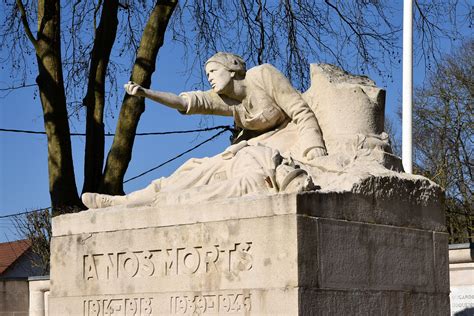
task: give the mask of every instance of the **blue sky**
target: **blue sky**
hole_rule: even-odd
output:
[[[17,134],[0,132],[0,216],[50,206],[48,186],[47,153],[46,135]],[[127,179],[155,166],[212,136],[216,131],[204,133],[168,136],[153,136],[137,137],[133,151],[133,157],[125,178]],[[29,87],[15,90],[8,94],[0,92],[0,128],[44,131],[40,99],[35,97],[36,87]],[[173,110],[147,99],[146,108],[138,127],[138,132],[147,132],[192,129],[209,126],[233,124],[231,118],[218,117],[184,116]],[[166,39],[164,45],[160,51],[157,64],[157,70],[152,79],[152,88],[176,93],[194,89],[193,82],[184,74],[184,63],[180,61],[184,56],[184,49]],[[125,191],[130,192],[144,187],[154,179],[168,175],[186,160],[192,157],[212,156],[222,151],[229,143],[229,132],[171,163],[138,179],[125,184]],[[401,66],[392,70],[392,81],[385,81],[376,74],[367,74],[380,86],[387,90],[386,113],[396,124],[398,135],[401,129],[396,113],[401,99]],[[83,158],[85,137],[72,137],[75,171],[78,190],[82,188]],[[10,219],[0,219],[0,242],[15,239],[15,230]],[[85,116],[79,119],[73,119],[70,123],[71,132],[83,133]],[[415,66],[414,75],[414,83],[420,85],[425,77],[424,64]],[[108,116],[106,120],[106,132],[114,133],[118,109],[114,117]],[[0,75],[0,89],[7,87],[9,83],[8,75],[3,69]],[[446,41],[441,50],[448,52],[452,49],[450,44]],[[106,154],[113,139],[109,136],[106,140]],[[122,84],[128,81],[127,74],[117,80]],[[125,91],[121,90],[118,100],[121,100]],[[207,84],[200,89],[209,89]],[[34,73],[30,81],[34,83]]]

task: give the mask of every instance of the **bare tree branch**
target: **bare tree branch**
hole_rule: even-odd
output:
[[[16,3],[21,14],[21,20],[23,24],[25,32],[30,41],[34,47],[37,52],[38,50],[38,43],[32,32],[27,20],[27,15],[23,4],[21,0],[16,0]]]

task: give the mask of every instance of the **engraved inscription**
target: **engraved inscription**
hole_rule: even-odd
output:
[[[153,298],[145,297],[130,297],[126,298],[122,298],[92,299],[83,301],[84,307],[84,316],[105,316],[109,315],[120,316],[141,316],[152,315],[152,306]]]
[[[168,249],[154,249],[143,251],[135,251],[104,253],[87,254],[83,255],[83,266],[82,276],[84,280],[102,280],[119,279],[141,277],[156,277],[201,274],[216,272],[228,272],[237,273],[243,271],[248,271],[252,269],[253,259],[251,252],[252,246],[252,242],[245,242],[243,243],[235,243],[230,247],[226,247],[218,245],[203,247],[204,246],[187,247]]]
[[[227,294],[216,294],[188,295],[174,296],[170,297],[170,314],[187,315],[187,314],[194,315],[205,314],[207,313],[212,314],[239,313],[251,311],[251,295],[243,293],[231,293]]]

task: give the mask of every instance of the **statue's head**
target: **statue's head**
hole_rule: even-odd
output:
[[[226,94],[227,89],[232,86],[233,80],[239,80],[245,78],[246,68],[245,61],[239,56],[229,53],[219,52],[211,57],[205,64],[205,69],[207,77],[212,88],[217,94]]]
[[[205,66],[212,62],[220,64],[230,71],[235,72],[238,76],[245,77],[246,69],[246,64],[242,57],[231,53],[222,52],[218,52],[206,61]]]

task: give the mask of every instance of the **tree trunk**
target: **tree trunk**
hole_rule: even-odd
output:
[[[124,194],[123,187],[123,182],[124,176],[132,156],[132,150],[136,131],[139,119],[144,110],[144,98],[126,95],[123,101],[116,130],[116,134],[108,156],[100,191],[104,193],[117,195]],[[137,57],[132,71],[131,80],[147,88],[150,88],[151,77],[155,69],[156,59],[159,49],[163,45],[164,36],[169,20],[177,3],[177,0],[159,0],[156,4],[145,27],[137,53]]]
[[[118,21],[117,16],[119,2],[116,0],[105,0],[102,10],[101,18],[97,30],[92,51],[87,93],[84,99],[84,104],[87,108],[86,127],[86,137],[83,192],[98,192],[102,174],[104,159],[104,127],[103,120],[105,101],[105,78],[112,48],[116,37]]]
[[[60,0],[39,0],[38,5],[38,33],[35,47],[38,61],[39,74],[36,80],[39,87],[41,103],[43,108],[45,129],[48,140],[48,160],[50,193],[53,210],[53,215],[73,211],[82,205],[78,196],[74,173],[69,127],[61,59],[60,30]]]

